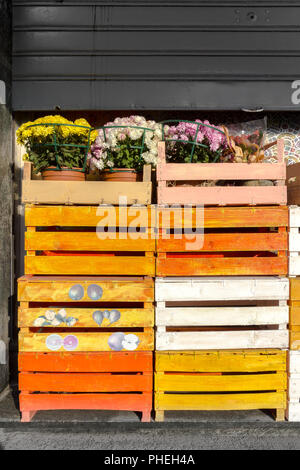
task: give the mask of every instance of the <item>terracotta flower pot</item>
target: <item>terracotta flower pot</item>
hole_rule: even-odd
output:
[[[85,181],[86,176],[84,172],[80,171],[76,171],[78,170],[82,170],[80,168],[68,169],[64,167],[60,170],[56,170],[55,167],[49,167],[43,171],[42,172],[42,176],[43,180],[52,181]]]
[[[121,168],[118,168],[110,170],[105,170],[101,172],[101,179],[105,181],[127,182],[134,182],[139,180],[140,178],[140,174],[135,171],[134,169]]]

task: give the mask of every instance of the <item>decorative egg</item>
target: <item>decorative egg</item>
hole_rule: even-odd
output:
[[[104,315],[102,311],[98,310],[98,311],[93,312],[93,315],[92,316],[94,321],[95,321],[100,327],[102,323],[104,318]]]
[[[71,351],[75,350],[78,346],[78,338],[74,335],[69,335],[64,338],[63,343],[64,349],[68,350],[66,351]]]
[[[49,335],[46,339],[46,344],[47,348],[53,351],[57,351],[58,350],[62,347],[63,343],[63,340],[61,336],[56,334],[51,334],[53,335]]]
[[[110,319],[110,311],[108,310],[104,310],[103,313],[104,318],[109,319]]]
[[[117,310],[111,310],[110,313],[109,317],[110,323],[111,324],[118,321],[121,317],[121,313]]]
[[[82,285],[78,284],[76,284],[71,287],[69,291],[69,298],[72,300],[77,301],[82,299],[84,295],[84,289]]]
[[[121,351],[123,348],[122,342],[124,341],[125,335],[125,334],[121,332],[117,332],[115,333],[114,333],[109,337],[108,342],[109,347],[114,351]]]
[[[127,336],[126,334],[122,342],[122,345],[124,349],[131,351],[135,350],[138,346],[140,342],[140,341],[137,335],[133,334],[128,334]]]
[[[100,300],[103,294],[103,290],[100,285],[92,284],[90,286],[89,284],[87,291],[88,297],[92,300]]]

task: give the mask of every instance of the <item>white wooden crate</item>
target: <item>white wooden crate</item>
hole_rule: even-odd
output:
[[[289,351],[288,356],[288,404],[287,408],[286,417],[289,421],[300,422],[300,351]]]
[[[300,227],[300,206],[290,206],[289,209],[289,276],[296,276],[300,275],[300,235],[299,231]]]
[[[236,349],[261,348],[288,348],[288,333],[287,326],[289,314],[287,303],[289,296],[289,279],[272,277],[265,278],[241,277],[224,278],[157,278],[155,287],[156,297],[156,350],[163,350]],[[224,306],[220,306],[218,302],[224,302]],[[202,307],[201,302],[207,303]]]

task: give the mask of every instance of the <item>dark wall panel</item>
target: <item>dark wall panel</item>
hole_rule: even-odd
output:
[[[13,105],[15,110],[41,110],[52,109],[57,105],[64,109],[184,109],[191,106],[195,109],[235,109],[262,106],[269,110],[283,109],[296,111],[297,107],[291,100],[291,83],[299,78],[300,42],[300,1],[267,1],[253,2],[228,0],[218,1],[150,1],[77,0],[47,1],[13,0],[14,10],[14,51],[13,70],[14,98]]]

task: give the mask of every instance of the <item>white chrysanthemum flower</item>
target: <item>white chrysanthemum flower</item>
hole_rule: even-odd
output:
[[[45,318],[43,317],[39,317],[35,319],[33,325],[36,327],[38,327],[42,326],[45,321]]]
[[[55,316],[55,312],[51,310],[47,310],[45,313],[45,316],[48,321],[52,322],[53,319],[54,321]]]
[[[51,325],[54,326],[58,326],[62,323],[61,322],[59,319],[55,318],[51,321]]]

